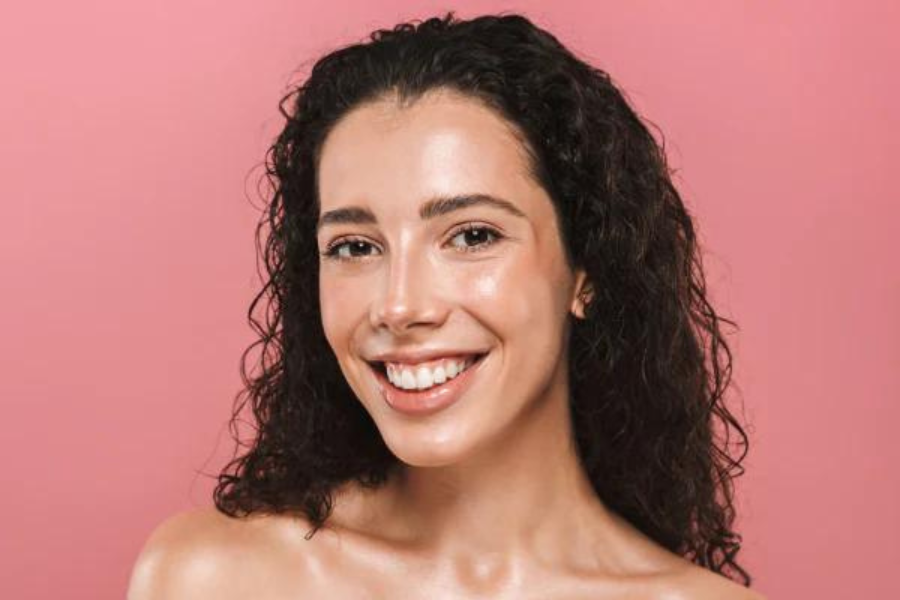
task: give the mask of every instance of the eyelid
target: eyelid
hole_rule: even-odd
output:
[[[448,242],[457,236],[471,230],[485,230],[494,237],[493,241],[488,242],[465,248],[454,248],[458,251],[463,252],[476,252],[488,249],[506,238],[506,234],[499,228],[489,224],[477,221],[470,221],[453,227],[448,237]]]
[[[357,242],[361,242],[377,248],[377,244],[364,237],[353,235],[347,235],[336,238],[327,244],[324,250],[319,254],[324,258],[344,262],[351,262],[365,259],[366,256],[343,258],[337,256],[337,249],[345,244]]]
[[[344,243],[361,242],[370,243],[368,244],[376,245],[368,239],[355,235],[344,235],[336,238],[327,244],[325,248],[326,253]]]

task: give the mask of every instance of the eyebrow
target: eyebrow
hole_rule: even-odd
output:
[[[520,218],[526,218],[525,214],[511,202],[488,194],[466,194],[460,195],[435,197],[422,204],[419,209],[419,215],[422,220],[429,220],[456,211],[475,206],[485,206],[501,210]],[[350,206],[328,211],[322,214],[318,221],[317,232],[325,225],[334,224],[372,224],[377,223],[377,218],[369,209],[357,206]]]

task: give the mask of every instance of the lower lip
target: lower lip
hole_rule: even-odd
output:
[[[482,355],[478,360],[459,375],[444,383],[421,391],[400,389],[392,385],[381,371],[373,369],[379,384],[379,389],[386,403],[395,410],[408,415],[419,416],[429,415],[448,407],[460,399],[473,382],[476,370],[480,368],[486,355]]]

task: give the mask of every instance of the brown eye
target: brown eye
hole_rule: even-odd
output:
[[[350,239],[336,242],[330,245],[323,255],[330,259],[351,261],[360,259],[370,255],[375,246],[370,243],[363,240],[354,239]]]
[[[457,249],[463,251],[477,251],[492,245],[502,238],[502,235],[494,229],[486,226],[478,225],[468,225],[455,233],[451,239],[451,244]]]

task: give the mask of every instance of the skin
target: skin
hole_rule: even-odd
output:
[[[319,166],[321,215],[353,206],[372,213],[366,222],[325,223],[317,233],[321,253],[337,246],[337,256],[321,258],[320,287],[323,325],[330,345],[346,379],[405,468],[383,488],[365,491],[350,483],[339,491],[328,527],[306,541],[308,525],[301,515],[256,516],[235,521],[206,508],[174,516],[157,528],[136,563],[128,596],[132,600],[187,597],[234,598],[760,598],[756,594],[665,550],[608,509],[594,493],[575,453],[568,412],[567,345],[571,317],[584,316],[579,294],[590,289],[583,272],[568,268],[551,200],[529,173],[523,147],[512,126],[475,100],[447,91],[430,93],[411,106],[400,109],[391,97],[357,108],[340,121],[325,141]],[[433,415],[410,417],[386,405],[367,360],[377,353],[421,347],[463,349],[488,353],[475,374],[473,384],[459,402]],[[513,212],[478,204],[422,220],[419,207],[430,199],[462,194],[487,194],[511,203]],[[466,224],[482,228],[481,233],[461,233]]]

